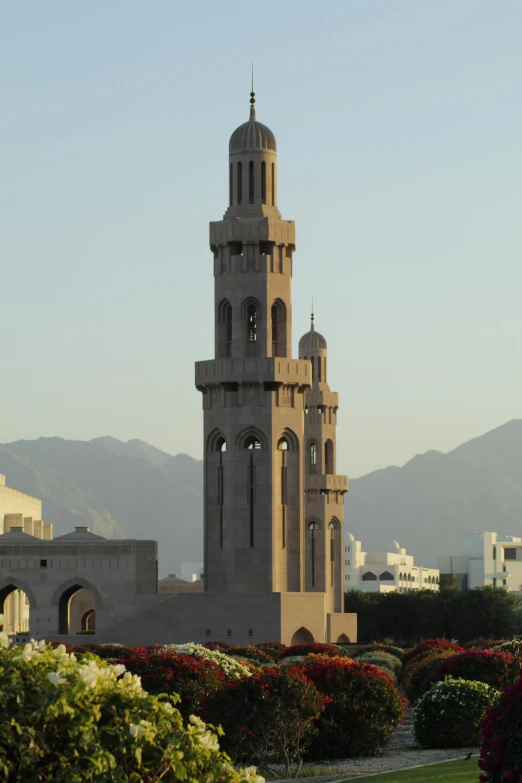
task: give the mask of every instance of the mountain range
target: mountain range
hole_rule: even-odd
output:
[[[178,571],[182,561],[202,561],[203,463],[185,454],[173,456],[139,440],[131,440],[125,443],[111,437],[101,437],[87,442],[50,438],[21,441],[0,445],[0,473],[6,474],[8,486],[43,499],[43,517],[54,524],[54,536],[69,531],[76,525],[87,525],[95,532],[108,537],[151,538],[159,540],[160,575]],[[458,554],[460,534],[486,530],[522,535],[522,420],[513,420],[446,453],[431,451],[416,456],[402,467],[389,467],[352,480],[345,501],[345,529],[351,531],[367,551],[383,551],[388,541],[394,539],[422,561],[439,554]]]

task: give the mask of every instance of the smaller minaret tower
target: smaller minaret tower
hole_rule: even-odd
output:
[[[336,475],[336,432],[338,401],[338,394],[331,391],[327,381],[327,344],[325,338],[315,330],[314,315],[312,311],[310,330],[299,341],[299,358],[311,361],[312,386],[305,396],[305,591],[324,592],[327,596],[327,611],[332,612],[343,612],[343,587],[344,495],[348,488],[347,476]]]

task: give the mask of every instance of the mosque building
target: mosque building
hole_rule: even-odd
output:
[[[202,394],[204,425],[204,592],[150,595],[152,559],[134,582],[136,609],[129,613],[130,595],[120,597],[126,610],[96,611],[96,632],[91,641],[143,644],[223,639],[242,644],[276,639],[288,644],[309,641],[356,642],[356,615],[343,613],[344,569],[344,496],[348,488],[347,476],[336,475],[336,432],[338,396],[328,385],[326,340],[315,328],[313,314],[309,331],[299,340],[299,358],[292,358],[292,310],[291,287],[296,236],[294,222],[282,218],[278,207],[276,138],[271,130],[257,120],[254,93],[250,95],[250,119],[235,130],[230,138],[228,176],[229,203],[222,220],[209,223],[215,285],[215,349],[213,358],[195,363],[195,385]],[[107,599],[119,607],[114,564]],[[93,585],[97,603],[104,604],[104,586]],[[104,539],[89,544],[102,553]],[[85,579],[76,578],[74,584],[90,589]],[[59,604],[61,591],[56,587],[53,594]],[[47,614],[54,617],[56,607],[49,605]],[[140,585],[147,585],[146,595],[140,595]],[[0,585],[7,576],[0,573]]]

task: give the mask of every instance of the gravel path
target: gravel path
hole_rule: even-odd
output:
[[[464,758],[472,749],[474,753],[478,750],[467,748],[427,750],[420,749],[415,740],[413,730],[413,710],[408,707],[405,717],[405,721],[396,729],[388,746],[379,756],[368,758],[361,758],[341,759],[330,762],[309,762],[303,766],[303,772],[309,767],[314,767],[314,775],[310,777],[298,777],[299,783],[327,783],[359,778],[363,776],[452,759]],[[324,767],[324,775],[317,772]]]

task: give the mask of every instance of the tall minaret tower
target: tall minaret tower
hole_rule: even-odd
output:
[[[314,316],[312,312],[310,330],[299,341],[299,357],[310,361],[312,373],[312,386],[305,396],[305,485],[306,489],[305,512],[305,551],[306,567],[305,590],[326,593],[327,601],[327,611],[336,613],[343,612],[344,581],[343,554],[344,495],[348,488],[347,476],[336,475],[336,432],[338,401],[338,394],[331,391],[327,381],[327,343],[324,337],[315,330]]]
[[[229,142],[229,204],[222,221],[210,223],[210,244],[214,260],[215,296],[215,358],[196,364],[196,387],[203,393],[205,466],[204,506],[205,590],[209,592],[302,592],[305,588],[304,547],[304,397],[311,384],[311,361],[291,359],[291,296],[292,258],[295,247],[295,223],[282,219],[277,205],[277,156],[275,135],[256,119],[255,94],[251,92],[249,120],[234,131]]]

